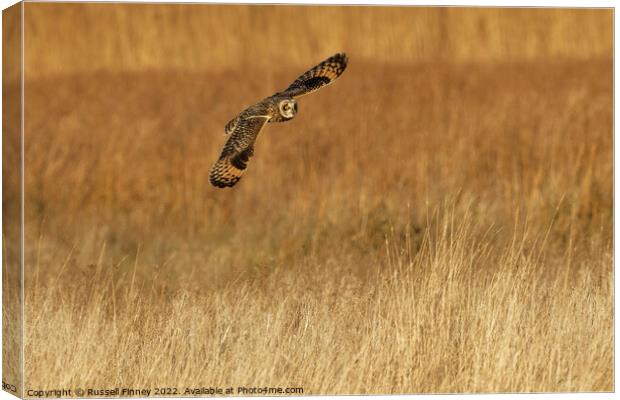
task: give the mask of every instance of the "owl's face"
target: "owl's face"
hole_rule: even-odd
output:
[[[286,99],[279,102],[279,111],[282,117],[288,119],[289,119],[293,118],[296,114],[298,109],[297,102],[293,99]]]

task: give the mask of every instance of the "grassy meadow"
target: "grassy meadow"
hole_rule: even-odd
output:
[[[232,6],[63,5],[26,4],[25,239],[25,389],[68,387],[101,388],[207,387],[254,386],[303,387],[304,394],[482,392],[613,391],[612,10],[597,10]],[[335,84],[300,100],[298,117],[284,124],[269,124],[260,134],[247,172],[235,188],[226,191],[209,186],[208,172],[224,143],[223,125],[244,108],[286,86],[308,68],[339,50],[349,54],[349,68]]]

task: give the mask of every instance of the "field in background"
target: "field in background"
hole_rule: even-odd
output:
[[[381,63],[415,63],[434,60],[444,62],[499,62],[528,60],[587,59],[611,56],[613,43],[613,11],[604,9],[484,8],[309,6],[190,5],[88,4],[37,4],[26,4],[25,35],[26,45],[25,68],[29,77],[108,70],[115,71],[142,71],[146,69],[178,69],[182,71],[221,71],[232,70],[247,73],[247,65],[272,70],[275,65],[288,65],[306,69],[309,60],[321,59],[338,51],[348,51],[355,59],[375,60]],[[6,76],[20,77],[18,69]]]
[[[230,45],[204,43],[212,52],[201,52],[183,37],[196,37],[186,11],[154,12],[139,16],[119,11],[110,20],[83,31],[92,41],[67,51],[81,25],[59,24],[64,35],[55,37],[40,19],[50,5],[33,6],[28,28],[32,41],[27,64],[33,66],[26,87],[26,388],[261,386],[303,387],[308,394],[527,391],[613,391],[612,234],[612,112],[611,11],[591,11],[407,9],[419,24],[391,9],[376,9],[376,17],[352,19],[359,14],[375,15],[371,8],[331,8],[306,15],[290,7],[277,10],[297,15],[281,19],[282,27],[269,23],[268,12],[229,7],[228,27],[244,12],[253,23],[240,31],[208,32],[204,40],[232,41]],[[286,86],[304,70],[339,49],[349,52],[350,66],[338,83],[300,101],[300,114],[287,124],[271,124],[259,135],[255,155],[244,178],[233,191],[210,187],[207,174],[224,141],[223,125],[242,108]],[[264,24],[266,36],[288,42],[288,25],[306,33],[291,50],[271,39],[256,63],[250,61],[258,46],[244,42]],[[347,35],[335,19],[359,21],[359,30],[386,29],[375,37]],[[480,40],[447,41],[469,26]],[[148,33],[156,29],[178,29],[179,37]],[[141,33],[131,36],[128,21],[136,21]],[[166,59],[148,48],[168,51]],[[334,20],[316,16],[332,11]],[[44,37],[51,46],[41,54]]]

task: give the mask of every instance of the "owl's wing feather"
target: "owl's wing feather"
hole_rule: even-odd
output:
[[[254,143],[258,134],[270,117],[268,116],[250,116],[248,117],[239,117],[236,121],[234,129],[226,142],[218,160],[212,167],[209,176],[210,183],[215,186],[221,188],[234,186],[238,182],[246,168],[249,161],[253,154],[253,149]]]
[[[241,117],[238,115],[227,123],[225,126],[225,134],[228,135],[229,135],[234,132],[235,129]]]
[[[345,53],[338,53],[328,58],[303,74],[292,83],[283,93],[292,97],[297,97],[305,95],[315,91],[331,83],[339,77],[343,73],[347,66],[348,59]]]

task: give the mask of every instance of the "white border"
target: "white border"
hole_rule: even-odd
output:
[[[526,7],[585,8],[612,8],[616,6],[616,1],[602,0],[582,1],[572,0],[567,1],[557,0],[543,0],[539,1],[527,0],[521,2],[515,1],[504,1],[481,0],[476,1],[454,0],[448,1],[434,0],[422,1],[400,0],[377,1],[363,0],[342,0],[338,1],[330,0],[297,0],[293,1],[279,0],[236,0],[220,1],[208,0],[204,1],[198,0],[132,0],[124,1],[102,0],[24,0],[27,2],[56,2],[69,3],[73,2],[80,3],[89,2],[118,3],[177,3],[182,4],[186,3],[205,4],[297,4],[320,5],[361,5],[384,6],[450,6],[490,8],[509,7],[515,7],[522,8]],[[8,0],[0,0],[3,9],[17,2]]]

